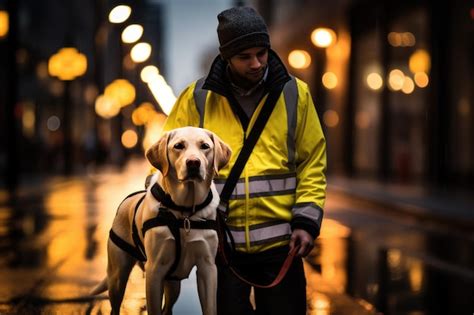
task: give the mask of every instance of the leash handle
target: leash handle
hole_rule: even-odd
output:
[[[224,265],[229,268],[234,275],[240,280],[249,285],[259,288],[270,288],[274,287],[280,283],[283,279],[288,271],[292,263],[294,258],[300,247],[300,245],[294,246],[292,250],[289,251],[288,255],[283,264],[278,274],[274,280],[270,284],[264,285],[255,283],[246,279],[242,276],[235,270],[231,264],[230,257],[226,256],[226,246],[231,248],[227,250],[227,253],[233,253],[235,250],[235,244],[231,233],[226,224],[225,219],[225,213],[218,211],[216,221],[217,221],[218,243],[218,252],[221,258]],[[230,240],[230,246],[227,242],[227,234]]]
[[[232,273],[240,280],[247,284],[257,288],[261,288],[266,289],[271,288],[276,286],[283,280],[287,273],[291,265],[296,254],[300,247],[301,246],[297,245],[289,252],[287,257],[284,262],[278,274],[274,280],[270,283],[266,285],[258,284],[250,281],[246,279],[242,276],[230,265],[228,266]]]

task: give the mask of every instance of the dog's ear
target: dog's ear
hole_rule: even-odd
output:
[[[214,144],[214,162],[213,160],[215,174],[217,175],[219,170],[226,166],[230,160],[230,159],[232,152],[229,146],[225,143],[215,134],[211,132],[209,132],[209,134]]]
[[[167,132],[153,145],[148,149],[146,153],[146,157],[151,164],[156,168],[162,172],[163,176],[167,176],[169,169],[169,160],[168,156],[167,147],[171,132]]]

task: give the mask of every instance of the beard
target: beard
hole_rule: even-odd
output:
[[[243,73],[240,73],[237,71],[230,65],[229,68],[229,72],[231,76],[233,82],[237,85],[245,89],[248,89],[254,86],[260,82],[263,78],[265,74],[267,67],[267,65],[263,66],[259,69],[254,71],[247,71]]]

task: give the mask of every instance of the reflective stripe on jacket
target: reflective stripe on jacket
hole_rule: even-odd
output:
[[[231,197],[229,217],[227,222],[235,240],[237,250],[245,252],[258,252],[289,243],[292,229],[303,228],[316,237],[320,230],[325,198],[326,179],[324,173],[326,166],[325,140],[307,84],[296,78],[297,102],[288,105],[282,92],[270,117],[243,171]],[[199,126],[213,131],[232,148],[233,153],[229,165],[220,171],[219,176],[215,181],[218,189],[222,189],[224,183],[241,150],[245,138],[249,133],[265,101],[268,93],[259,103],[245,131],[226,97],[212,90],[203,94],[206,99],[204,109],[197,108],[195,98],[199,91],[195,91],[196,81],[182,92],[164,126],[165,131],[184,126]]]

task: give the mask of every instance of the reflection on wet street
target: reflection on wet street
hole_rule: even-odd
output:
[[[321,236],[305,265],[308,283],[308,314],[315,315],[344,314],[376,314],[375,308],[385,314],[470,314],[474,308],[471,297],[474,287],[473,237],[470,233],[392,216],[371,205],[356,202],[340,194],[330,192]],[[46,182],[28,182],[15,203],[7,203],[0,198],[0,265],[0,314],[110,314],[110,306],[106,296],[91,297],[87,294],[106,274],[106,240],[116,209],[122,198],[131,192],[142,189],[149,166],[142,159],[128,164],[123,171],[105,170],[85,177],[64,179],[51,179]],[[135,267],[130,278],[123,306],[123,314],[146,314],[143,272]],[[194,275],[183,282],[182,292],[174,310],[176,314],[201,314]]]
[[[46,183],[30,184],[16,203],[10,206],[3,206],[1,212],[2,253],[1,258],[0,313],[83,314],[110,314],[110,306],[105,297],[93,298],[88,297],[88,291],[105,276],[106,260],[106,243],[108,232],[117,207],[122,197],[143,187],[143,179],[149,168],[145,163],[130,163],[123,173],[105,171],[85,178],[51,181]],[[140,314],[144,306],[142,273],[135,269],[130,280],[125,305],[127,314]]]
[[[388,211],[377,204],[355,199],[333,190],[329,190],[322,232],[317,245],[308,261],[314,269],[319,271],[322,278],[320,282],[335,292],[346,293],[353,297],[355,301],[368,310],[376,308],[377,312],[384,314],[407,314],[414,315],[437,314],[470,314],[474,308],[472,297],[474,290],[474,234],[472,230],[429,221],[418,220],[412,217]],[[332,311],[327,313],[316,312],[313,314],[330,314],[338,308],[337,298],[333,298]],[[338,314],[358,314],[348,310],[342,311],[336,310]],[[315,303],[322,303],[317,294],[309,296],[315,299]],[[319,290],[324,291],[324,287],[316,285]]]

